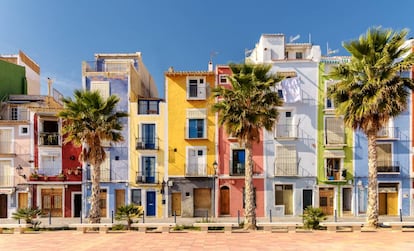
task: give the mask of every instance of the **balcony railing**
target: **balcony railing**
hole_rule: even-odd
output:
[[[13,142],[11,141],[1,141],[0,144],[0,154],[13,154],[13,149],[12,151],[13,147],[12,147]]]
[[[297,138],[298,134],[298,125],[292,124],[277,124],[276,127],[275,134],[275,138],[280,139],[292,139]]]
[[[39,145],[52,145],[56,146],[59,145],[60,137],[58,132],[43,132],[39,133]]]
[[[234,162],[230,160],[229,165],[230,169],[230,173],[229,174],[233,176],[241,176],[245,175],[245,163],[232,163]]]
[[[136,141],[136,150],[158,150],[159,148],[159,138],[155,137],[156,138],[137,138]]]
[[[130,63],[124,62],[114,62],[94,61],[86,61],[88,62],[83,62],[83,70],[86,72],[124,72],[128,71]]]
[[[396,127],[384,127],[380,129],[380,130],[377,134],[377,139],[380,140],[398,139],[398,128]]]
[[[159,182],[159,172],[136,172],[136,183],[139,184],[158,184]]]
[[[14,176],[12,175],[3,175],[5,176],[0,176],[0,187],[13,187],[14,185]]]
[[[205,177],[207,176],[206,165],[204,164],[187,164],[185,167],[185,176],[194,177]]]
[[[298,176],[298,167],[297,163],[292,162],[290,163],[276,163],[275,166],[275,176]]]
[[[378,161],[377,164],[377,172],[380,173],[400,173],[400,166],[399,161]]]

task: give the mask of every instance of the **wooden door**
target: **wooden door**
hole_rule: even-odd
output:
[[[230,192],[228,187],[222,187],[220,190],[220,215],[229,215],[230,213]]]
[[[387,193],[379,193],[378,197],[379,211],[379,215],[386,215],[387,213]]]
[[[62,189],[57,189],[51,188],[53,189],[43,189],[41,190],[41,194],[42,202],[41,200],[42,206],[42,213],[45,215],[49,215],[49,212],[50,213],[52,217],[62,217],[63,213],[62,212],[62,203],[63,205],[62,196]]]
[[[208,213],[208,216],[212,216],[211,207],[212,206],[211,201],[211,189],[209,188],[196,188],[198,189],[194,189],[194,217],[206,217]]]
[[[387,193],[387,211],[388,215],[392,215],[394,216],[398,215],[398,193],[394,192],[395,193]]]
[[[119,189],[115,190],[115,203],[116,205],[115,212],[118,212],[118,208],[125,205],[125,190],[123,189]]]
[[[302,192],[302,209],[305,210],[308,206],[312,206],[312,202],[313,198],[312,199],[313,193],[313,191],[308,189],[304,189]]]
[[[7,211],[7,195],[5,194],[0,194],[0,218],[5,218],[9,217],[6,215],[8,214]]]
[[[333,215],[334,205],[334,189],[332,188],[320,188],[319,193],[319,206],[322,210],[325,215]]]
[[[18,196],[18,206],[19,210],[21,208],[27,208],[28,206],[28,193],[19,193]]]
[[[172,201],[171,208],[172,210],[171,214],[174,215],[174,211],[177,216],[181,216],[181,193],[172,193]]]
[[[107,217],[107,191],[106,189],[102,189],[100,192],[100,211],[101,217]]]

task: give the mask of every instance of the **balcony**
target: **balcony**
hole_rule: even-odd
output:
[[[380,129],[380,130],[377,134],[377,140],[395,140],[399,139],[398,128],[396,127],[384,127]]]
[[[245,174],[245,163],[237,163],[230,160],[229,167],[230,167],[230,171],[229,175],[234,176],[244,176]]]
[[[156,138],[137,138],[136,141],[136,150],[159,150],[159,138],[155,137]]]
[[[0,155],[14,154],[13,149],[13,142],[11,141],[1,141],[0,144]]]
[[[159,182],[159,172],[136,172],[136,180],[135,178],[136,184],[158,184]]]
[[[204,164],[187,164],[185,167],[185,176],[190,177],[207,177],[206,165]]]
[[[377,164],[377,172],[380,174],[399,174],[400,172],[400,166],[399,161],[378,161]]]
[[[42,132],[40,133],[39,134],[39,145],[48,146],[58,146],[60,137],[58,132]]]
[[[276,126],[275,135],[274,135],[276,139],[296,139],[298,135],[298,125],[292,124],[277,124]]]
[[[14,177],[15,179],[14,175],[3,175],[1,176],[0,177],[0,187],[14,187],[15,182],[14,181]]]
[[[120,73],[129,71],[130,63],[125,62],[114,62],[94,61],[86,61],[88,62],[83,62],[83,66],[82,67],[84,72],[120,72]]]
[[[296,159],[291,159],[289,162],[291,163],[276,163],[275,166],[275,176],[282,176],[287,177],[298,176],[298,164],[296,163]]]

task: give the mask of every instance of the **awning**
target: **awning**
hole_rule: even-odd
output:
[[[344,150],[325,150],[324,153],[323,157],[326,158],[345,158],[345,154]]]

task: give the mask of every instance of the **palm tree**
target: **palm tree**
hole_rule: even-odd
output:
[[[134,219],[138,218],[143,216],[144,211],[142,206],[138,206],[133,204],[130,204],[126,205],[118,207],[118,211],[116,213],[116,220],[121,220],[119,221],[126,220],[127,222],[127,230],[130,230],[131,228],[131,223],[132,225]]]
[[[339,81],[328,89],[328,96],[334,100],[337,113],[343,115],[345,124],[354,130],[360,130],[366,135],[368,142],[368,197],[367,222],[369,227],[378,227],[378,221],[377,161],[376,142],[377,134],[388,122],[392,118],[397,116],[407,108],[407,101],[414,84],[412,80],[401,76],[401,71],[406,70],[414,63],[414,56],[409,52],[411,48],[403,46],[406,40],[407,30],[396,32],[390,29],[384,29],[378,27],[368,29],[365,35],[361,35],[358,40],[343,43],[343,47],[352,55],[349,63],[340,64],[331,71],[328,76]]]
[[[124,140],[121,132],[123,127],[120,121],[121,118],[128,116],[126,112],[118,112],[114,110],[119,101],[118,97],[113,95],[104,100],[98,91],[92,92],[88,91],[74,90],[74,101],[70,97],[62,99],[64,105],[64,109],[58,113],[58,116],[63,119],[63,125],[62,132],[66,137],[64,143],[71,142],[76,146],[82,146],[82,151],[78,159],[85,164],[89,164],[92,166],[91,171],[92,190],[91,199],[91,205],[89,213],[89,223],[100,223],[100,218],[99,196],[100,194],[100,166],[106,157],[104,149],[102,145],[103,141],[116,143]]]
[[[238,138],[240,145],[244,145],[247,156],[245,174],[245,216],[244,229],[256,229],[256,216],[254,200],[253,175],[252,144],[260,141],[260,131],[264,128],[271,131],[279,115],[276,107],[283,104],[277,93],[271,89],[277,82],[281,80],[278,76],[269,73],[271,65],[244,63],[246,64],[230,64],[233,75],[229,77],[232,86],[231,90],[220,86],[214,89],[214,96],[219,99],[213,106],[213,111],[218,112],[220,126],[224,125],[227,134]]]

